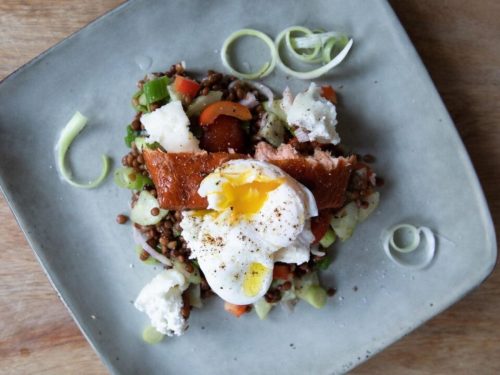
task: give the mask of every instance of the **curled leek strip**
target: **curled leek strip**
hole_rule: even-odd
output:
[[[294,70],[287,66],[282,60],[280,56],[279,52],[277,52],[277,66],[281,69],[287,74],[294,77],[301,79],[313,79],[317,78],[326,73],[342,62],[347,55],[353,44],[353,40],[351,38],[344,48],[332,59],[326,64],[318,68],[308,71],[303,72]],[[276,38],[275,43],[276,51],[279,51],[282,42],[286,37],[287,34],[297,28],[296,26],[292,26],[283,30]]]
[[[428,266],[434,257],[436,248],[435,237],[432,231],[426,227],[420,227],[418,228],[409,224],[399,224],[386,231],[383,238],[383,248],[387,256],[394,262],[402,267],[416,269],[422,269]],[[424,252],[424,256],[420,262],[416,263],[397,255],[400,254],[408,254],[417,250],[421,241],[421,235],[423,235],[426,243],[424,248],[420,250]],[[405,229],[411,237],[411,240],[408,244],[402,245],[396,243],[395,236],[397,232]]]
[[[90,189],[99,186],[105,179],[109,171],[109,160],[106,155],[102,155],[102,167],[100,175],[96,179],[86,184],[75,182],[70,175],[72,175],[71,171],[65,162],[66,154],[71,144],[76,137],[83,129],[86,126],[88,119],[79,112],[76,112],[68,123],[63,129],[56,145],[56,159],[62,178],[71,185],[78,188],[83,188]]]
[[[272,39],[265,34],[257,30],[251,29],[241,29],[231,34],[224,42],[221,51],[221,58],[224,66],[234,75],[239,78],[246,79],[256,79],[264,77],[271,73],[275,68],[277,61],[277,52]],[[246,73],[240,72],[231,66],[228,57],[228,49],[234,41],[245,36],[256,37],[264,42],[269,48],[271,56],[271,60],[265,63],[258,71],[251,73]]]
[[[302,53],[297,50],[300,49],[306,49],[306,48],[299,48],[296,44],[296,39],[292,38],[291,34],[294,32],[299,32],[309,36],[313,35],[313,32],[307,28],[299,26],[294,26],[287,29],[290,30],[286,33],[285,38],[286,45],[292,55],[299,60],[309,63],[313,63],[322,62],[321,58],[318,58],[318,53],[319,55],[322,46],[320,40],[316,43],[307,48],[307,49],[313,49],[312,53]]]

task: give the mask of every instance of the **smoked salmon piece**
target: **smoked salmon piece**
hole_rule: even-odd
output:
[[[263,141],[256,145],[255,159],[268,162],[277,166],[310,189],[314,196],[319,210],[329,208],[334,209],[342,207],[346,198],[346,191],[354,164],[356,164],[356,158],[353,156],[346,158],[342,157],[334,158],[329,153],[316,149],[313,156],[302,156],[295,148],[288,144],[284,144],[276,149]]]
[[[156,187],[158,200],[161,208],[170,210],[203,209],[207,208],[208,204],[207,199],[199,196],[197,192],[202,180],[209,174],[222,164],[230,160],[237,159],[244,159],[249,156],[241,154],[221,152],[209,153],[205,152],[193,153],[168,153],[158,150],[153,150],[145,148],[143,154],[146,166]]]

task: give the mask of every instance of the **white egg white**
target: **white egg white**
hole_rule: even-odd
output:
[[[302,263],[309,260],[310,245],[314,238],[310,230],[310,218],[317,215],[317,207],[311,192],[279,168],[269,163],[252,160],[233,160],[226,163],[204,179],[197,193],[208,198],[210,212],[185,211],[181,223],[184,238],[192,252],[191,257],[198,259],[198,263],[213,291],[226,301],[234,304],[243,305],[255,302],[267,292],[272,281],[272,272],[275,261]],[[268,192],[267,197],[258,211],[249,215],[235,215],[231,207],[226,207],[227,199],[223,187],[227,183],[233,183],[237,180],[238,185],[257,181],[280,181],[279,186]],[[249,294],[244,285],[250,271],[257,264],[262,265],[265,270],[258,278],[257,293]]]

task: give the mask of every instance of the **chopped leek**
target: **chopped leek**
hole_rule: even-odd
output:
[[[283,30],[277,37],[275,41],[275,46],[277,53],[277,66],[289,75],[301,79],[315,79],[328,72],[343,61],[347,55],[353,44],[353,40],[351,38],[343,49],[332,59],[328,61],[328,63],[322,66],[312,70],[303,72],[294,70],[285,64],[281,58],[279,51],[283,40],[292,32],[296,31],[296,30],[301,27],[293,26]],[[296,48],[309,48],[319,42],[322,43],[321,37],[317,37],[317,41],[311,45],[306,45],[300,44],[296,39]],[[312,38],[315,36],[307,36],[306,38]]]
[[[167,89],[169,94],[170,100],[175,101],[177,100],[182,101],[182,97],[175,89],[173,84],[171,84],[167,86]]]
[[[224,42],[221,51],[221,57],[223,64],[231,73],[239,78],[248,79],[255,79],[262,78],[270,74],[275,68],[278,56],[276,49],[272,40],[265,34],[257,30],[251,29],[242,29],[232,33]],[[245,36],[256,37],[264,42],[269,47],[271,58],[271,60],[265,63],[258,71],[251,73],[243,73],[233,68],[228,59],[228,50],[231,44],[236,40]]]
[[[56,159],[59,170],[63,179],[71,185],[78,188],[85,188],[89,189],[97,187],[103,182],[107,175],[109,170],[109,159],[106,155],[102,155],[102,167],[100,175],[94,180],[86,184],[79,183],[73,180],[71,175],[72,175],[70,168],[66,164],[66,154],[71,144],[78,134],[83,130],[87,123],[88,119],[79,112],[76,112],[71,119],[63,129],[56,145]]]
[[[270,312],[273,307],[273,305],[269,303],[264,299],[266,298],[261,298],[253,304],[255,311],[259,318],[259,319],[263,320],[267,318],[268,313]]]
[[[323,46],[333,39],[340,40],[346,38],[345,34],[338,32],[333,31],[329,32],[312,32],[302,37],[296,37],[295,40],[296,47],[300,49],[305,49],[312,48],[319,44]]]
[[[281,105],[282,101],[281,99],[276,99],[278,100],[273,100],[272,104],[267,101],[262,103],[264,108],[266,112],[275,114],[279,119],[286,123],[287,122],[287,118],[286,114],[283,110]]]
[[[296,26],[289,28],[289,32],[285,36],[285,41],[288,48],[292,55],[299,60],[310,63],[316,63],[322,61],[318,57],[321,47],[321,42],[319,41],[309,47],[305,48],[299,48],[296,42],[296,38],[292,38],[291,34],[294,32],[301,32],[307,36],[314,35],[313,31],[312,31],[307,28],[299,26]],[[312,53],[302,53],[297,50],[304,50],[308,49],[312,49]]]
[[[149,81],[143,84],[143,88],[145,100],[148,105],[168,98],[169,94],[167,87],[170,81],[167,76],[163,76]],[[139,98],[139,102],[142,106],[141,98]]]
[[[134,190],[142,190],[144,186],[152,184],[152,181],[147,177],[143,175],[136,172],[133,168],[129,167],[121,167],[116,170],[114,174],[114,180],[115,184],[121,188],[124,188]]]
[[[426,227],[418,227],[408,224],[400,224],[391,228],[384,233],[383,240],[383,247],[386,254],[393,262],[403,267],[414,269],[422,269],[428,266],[432,261],[435,255],[436,245],[435,237],[432,231]],[[423,234],[425,241],[425,247],[420,246],[421,242],[421,234]]]
[[[156,198],[152,194],[145,190],[140,192],[139,197],[133,208],[131,209],[131,213],[130,218],[133,222],[143,226],[150,225],[154,225],[161,221],[168,213],[168,210],[163,209],[159,209],[159,215],[154,215],[150,212],[155,208],[159,208],[159,204]]]
[[[273,146],[277,147],[283,143],[286,131],[285,125],[283,123],[274,113],[267,113],[262,119],[262,124],[258,132],[258,136],[262,137],[268,141]]]
[[[327,231],[325,234],[321,239],[320,242],[319,242],[322,247],[327,248],[329,247],[335,242],[336,238],[335,232],[330,228],[329,227]]]
[[[142,334],[142,337],[145,342],[152,345],[157,344],[163,340],[164,336],[163,334],[159,332],[152,326],[147,326],[144,330]]]

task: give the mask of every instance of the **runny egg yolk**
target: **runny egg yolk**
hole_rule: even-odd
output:
[[[262,207],[266,201],[269,193],[279,187],[284,182],[283,178],[270,179],[260,178],[248,183],[244,182],[243,176],[223,175],[228,179],[223,184],[221,188],[221,194],[224,198],[219,203],[217,209],[223,211],[230,208],[234,217],[241,215],[251,215],[257,213]]]
[[[249,267],[245,273],[243,284],[243,291],[247,297],[253,297],[257,295],[261,291],[264,280],[267,274],[270,270],[266,267],[260,263],[253,262],[255,263],[251,263]]]

